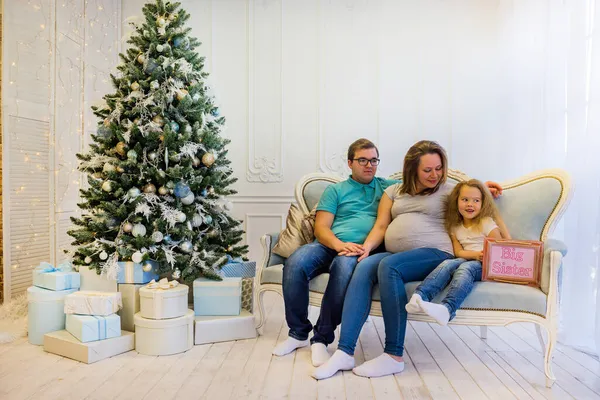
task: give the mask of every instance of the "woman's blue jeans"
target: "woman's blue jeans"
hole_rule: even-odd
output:
[[[457,259],[445,260],[415,289],[415,293],[419,294],[424,301],[430,301],[446,287],[450,284],[448,292],[441,303],[447,307],[450,314],[450,320],[454,318],[458,309],[471,291],[475,281],[480,281],[482,276],[482,266],[481,262],[474,260],[468,261],[458,257]]]
[[[421,248],[395,254],[387,253],[381,253],[370,256],[358,263],[347,290],[343,308],[341,332],[338,348],[348,354],[353,355],[362,327],[368,316],[370,311],[373,288],[379,282],[380,296],[386,335],[384,352],[396,356],[402,356],[404,349],[404,339],[406,330],[407,314],[405,306],[408,301],[404,282],[418,281],[422,280],[443,261],[453,256],[438,249],[428,248]]]

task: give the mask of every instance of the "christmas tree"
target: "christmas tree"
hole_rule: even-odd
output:
[[[224,197],[236,193],[229,187],[235,182],[225,148],[230,141],[220,136],[225,120],[220,114],[206,84],[207,73],[203,71],[204,59],[194,51],[201,43],[188,35],[191,29],[184,26],[190,16],[177,4],[158,0],[143,7],[145,22],[135,26],[126,54],[120,54],[119,76],[111,76],[116,92],[104,96],[105,105],[91,108],[100,121],[88,153],[76,155],[80,161],[79,170],[88,174],[89,187],[81,190],[82,202],[78,205],[82,211],[81,218],[71,218],[77,228],[68,232],[74,239],[73,264],[91,267],[112,277],[116,276],[120,261],[134,261],[149,269],[148,260],[158,261],[161,272],[189,282],[199,276],[218,278],[218,269],[229,260],[242,256],[247,252],[247,246],[239,245],[243,232],[238,221],[228,216],[232,204]]]

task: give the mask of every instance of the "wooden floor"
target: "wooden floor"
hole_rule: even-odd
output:
[[[417,322],[409,323],[406,339],[406,370],[398,375],[372,379],[360,378],[349,371],[320,382],[310,377],[311,367],[309,347],[283,357],[272,356],[271,351],[276,343],[288,335],[283,316],[283,302],[279,296],[269,293],[265,297],[269,317],[262,335],[255,339],[196,346],[186,353],[165,357],[145,356],[132,351],[91,365],[86,365],[45,352],[38,346],[29,345],[25,338],[0,347],[0,399],[260,399],[403,399],[551,399],[600,399],[600,363],[595,358],[559,345],[554,358],[554,370],[558,380],[551,390],[546,388],[540,346],[533,327],[527,324],[513,325],[506,328],[489,328],[487,341],[479,338],[479,329],[459,326],[445,327]],[[383,321],[379,318],[371,318],[364,326],[356,353],[357,365],[382,353]],[[311,309],[311,317],[315,317],[319,309]],[[335,342],[330,348],[331,352],[335,349]]]

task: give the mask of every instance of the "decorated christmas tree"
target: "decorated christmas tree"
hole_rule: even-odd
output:
[[[239,222],[230,216],[231,204],[226,197],[236,192],[229,187],[235,182],[225,147],[230,141],[219,135],[226,120],[219,113],[206,83],[207,73],[203,71],[204,59],[194,51],[201,43],[188,35],[191,29],[184,26],[190,15],[180,8],[180,3],[157,1],[143,7],[144,23],[135,26],[126,54],[119,54],[122,62],[117,68],[120,73],[112,78],[116,92],[104,96],[104,105],[92,109],[100,121],[88,153],[77,155],[80,161],[79,170],[88,174],[89,187],[81,190],[81,218],[71,218],[77,228],[68,232],[74,239],[73,264],[91,267],[112,277],[116,276],[121,261],[140,262],[145,270],[151,269],[149,259],[158,262],[162,273],[188,282],[200,276],[217,278],[219,268],[229,260],[242,256],[247,252],[247,246],[239,245],[243,233]]]

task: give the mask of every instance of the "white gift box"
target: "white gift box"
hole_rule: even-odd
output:
[[[109,279],[107,276],[98,274],[95,268],[91,268],[84,266],[79,266],[80,280],[80,289],[83,291],[92,291],[113,292],[117,292],[117,283],[116,279]]]
[[[143,287],[139,290],[140,302],[140,313],[143,318],[154,319],[161,319],[176,318],[184,316],[188,310],[188,294],[189,288],[185,285],[172,286],[174,281],[168,283],[165,278],[159,282],[152,282],[148,285]]]
[[[194,307],[195,315],[200,316],[239,315],[241,306],[241,297],[242,279],[238,277],[226,277],[221,281],[217,281],[205,278],[199,278],[193,281],[193,285]]]
[[[192,310],[188,310],[185,316],[177,318],[157,320],[143,318],[139,313],[135,315],[135,348],[139,353],[147,355],[167,355],[180,353],[189,350],[193,345],[194,338],[193,333],[194,313]]]
[[[27,292],[28,304],[28,339],[31,344],[38,345],[42,345],[46,333],[65,329],[65,322],[64,301],[66,296],[75,292],[77,289],[58,291],[49,290],[33,286],[28,288]]]
[[[117,313],[121,318],[121,328],[126,331],[134,332],[135,328],[134,319],[135,314],[140,311],[140,304],[139,289],[146,285],[142,284],[118,284],[118,290],[122,296],[122,300],[123,308]]]
[[[117,292],[106,292],[84,291],[80,291],[71,294],[65,297],[64,310],[65,314],[74,314],[89,315],[106,316],[116,313],[122,306],[122,302],[121,293]]]
[[[121,330],[120,317],[115,314],[104,316],[83,315],[73,314],[67,314],[66,319],[66,330],[82,342],[88,342],[116,337],[121,335]]]
[[[45,351],[88,364],[114,356],[134,349],[134,334],[131,332],[122,331],[121,336],[108,339],[84,343],[80,341],[71,334],[65,330],[45,334],[43,342]]]
[[[242,310],[239,316],[199,316],[195,317],[195,345],[236,340],[254,338],[256,335],[254,316],[246,310]]]

